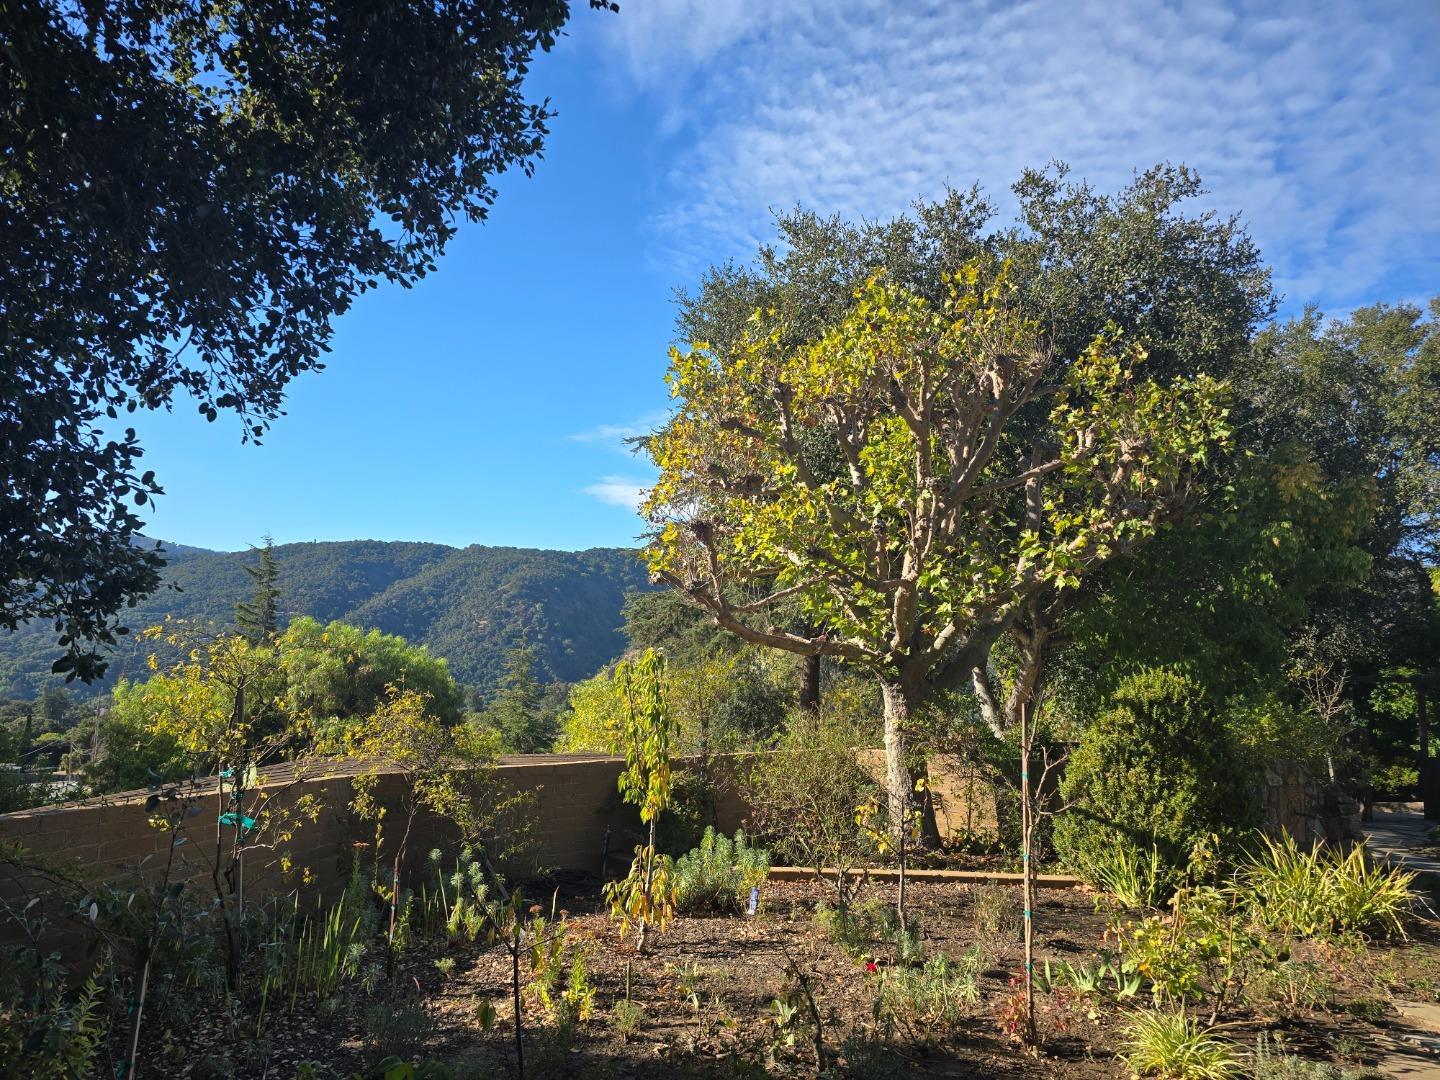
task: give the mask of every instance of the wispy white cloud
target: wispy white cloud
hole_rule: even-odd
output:
[[[602,445],[629,451],[626,441],[652,432],[664,422],[666,415],[660,411],[622,423],[604,423],[568,436],[570,441]]]
[[[606,504],[636,511],[644,498],[651,481],[619,475],[608,475],[583,489],[584,493]]]
[[[1062,158],[1098,186],[1118,188],[1135,170],[1163,160],[1188,163],[1203,174],[1215,208],[1240,211],[1277,272],[1277,286],[1295,301],[1317,299],[1338,308],[1408,289],[1440,287],[1440,5],[1409,0],[1105,0],[938,3],[808,0],[637,0],[604,27],[609,55],[636,89],[665,101],[660,126],[680,139],[653,223],[657,257],[686,277],[723,256],[747,256],[770,232],[769,211],[798,203],[853,216],[883,216],[902,210],[913,197],[978,180],[994,195],[1003,195],[1023,168]]]

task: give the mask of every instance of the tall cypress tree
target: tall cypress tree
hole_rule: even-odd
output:
[[[250,601],[236,603],[236,624],[243,636],[254,645],[272,639],[278,632],[278,608],[281,591],[278,586],[279,565],[274,555],[273,537],[265,535],[263,548],[258,549],[259,560],[257,565],[244,568],[256,586]]]

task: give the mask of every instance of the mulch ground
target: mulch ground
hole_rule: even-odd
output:
[[[1121,1077],[1129,1074],[1116,1058],[1124,1009],[1112,996],[1041,996],[1042,1053],[1031,1055],[1012,1043],[996,1020],[1024,963],[1017,925],[982,928],[975,909],[995,904],[994,887],[919,882],[910,887],[912,909],[921,915],[926,951],[958,957],[977,946],[981,949],[980,997],[942,1041],[928,1044],[899,1035],[878,1049],[873,1038],[874,973],[828,940],[813,920],[814,907],[827,893],[816,883],[775,883],[764,888],[762,910],[754,917],[679,917],[652,939],[647,957],[637,955],[632,938],[621,943],[593,888],[563,891],[555,902],[569,913],[569,943],[581,945],[597,1004],[592,1019],[558,1030],[535,1003],[525,1005],[527,1077],[807,1076],[816,1073],[814,1044],[803,1028],[791,1047],[776,1022],[775,1002],[793,988],[795,967],[807,974],[823,1022],[826,1063],[851,1075],[965,1077]],[[362,1072],[388,1053],[444,1061],[458,1076],[514,1076],[509,954],[480,944],[420,944],[405,955],[394,983],[366,991],[355,985],[324,1009],[302,1003],[293,1016],[276,1008],[257,1038],[251,1010],[239,1025],[211,1013],[151,1031],[141,1073],[152,1076],[293,1077],[307,1061],[327,1067],[321,1076]],[[1423,923],[1405,945],[1344,949],[1317,946],[1303,957],[1325,992],[1298,1003],[1272,988],[1246,1009],[1226,1016],[1226,1035],[1252,1046],[1259,1031],[1270,1031],[1307,1059],[1373,1065],[1375,1038],[1400,1021],[1392,999],[1440,1000],[1440,933]],[[1093,966],[1101,956],[1107,919],[1081,890],[1041,891],[1035,913],[1038,959]],[[627,986],[640,1015],[632,1031],[614,1020]],[[890,898],[894,887],[871,885],[867,895]],[[882,966],[891,952],[877,942],[874,959]],[[1008,891],[1018,915],[1020,893]]]

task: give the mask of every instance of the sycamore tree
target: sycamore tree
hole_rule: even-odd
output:
[[[653,574],[708,611],[718,624],[747,641],[806,655],[830,656],[873,672],[882,691],[889,817],[893,828],[905,820],[913,783],[906,762],[906,729],[914,712],[937,690],[964,685],[1031,596],[1046,588],[1074,589],[1093,567],[1146,541],[1184,498],[1192,470],[1228,432],[1223,386],[1205,375],[1156,383],[1139,374],[1145,350],[1109,329],[1075,355],[1063,355],[1022,308],[1006,265],[976,259],[943,279],[937,301],[879,274],[870,276],[843,317],[797,343],[782,313],[757,311],[746,333],[723,350],[702,342],[671,353],[670,383],[677,410],[646,445],[660,475],[643,508],[653,529],[646,556]],[[822,632],[804,633],[776,622],[777,604],[796,604]]]

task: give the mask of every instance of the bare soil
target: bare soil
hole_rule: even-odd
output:
[[[997,1021],[1024,966],[1017,921],[998,931],[977,927],[975,886],[944,883],[911,884],[911,908],[921,916],[926,951],[958,957],[978,945],[982,951],[980,999],[949,1032],[930,1042],[899,1036],[879,1042],[872,1010],[880,969],[893,961],[893,948],[877,941],[872,955],[854,958],[829,941],[812,917],[826,890],[814,883],[773,883],[762,890],[763,906],[755,917],[678,917],[638,956],[632,937],[621,943],[594,887],[561,891],[555,902],[569,914],[569,942],[580,945],[597,1002],[591,1020],[557,1028],[534,1001],[524,1008],[527,1077],[812,1076],[818,1071],[811,1033],[802,1026],[789,1046],[773,1003],[793,989],[795,968],[807,974],[821,1018],[826,1066],[837,1075],[969,1077],[1128,1077],[1117,1057],[1126,1005],[1109,993],[1040,995],[1041,1051],[1032,1055],[1013,1043]],[[355,985],[325,1010],[302,1003],[293,1016],[278,1007],[256,1039],[253,1008],[240,1011],[249,1018],[233,1028],[223,1015],[194,1016],[181,1030],[152,1028],[141,1076],[292,1077],[306,1061],[324,1066],[319,1076],[361,1074],[387,1053],[444,1062],[457,1076],[514,1076],[515,1062],[508,953],[478,944],[421,943],[405,954],[394,981],[367,994]],[[1307,1059],[1350,1065],[1375,1065],[1386,1034],[1403,1024],[1395,1000],[1440,1001],[1440,934],[1432,923],[1420,923],[1406,943],[1306,946],[1292,957],[1314,971],[1317,990],[1299,1002],[1260,986],[1243,1007],[1223,1017],[1225,1034],[1250,1047],[1264,1030]],[[1093,897],[1078,889],[1041,891],[1035,913],[1038,960],[1094,966],[1104,953],[1107,916],[1096,912]],[[633,1031],[617,1031],[616,1004],[627,995],[640,1015]],[[868,895],[890,898],[894,887],[871,886]],[[1009,890],[1018,915],[1019,891]]]

